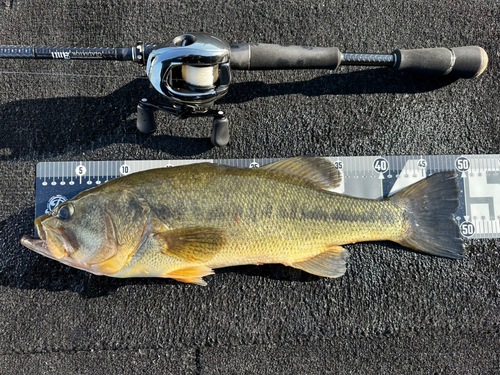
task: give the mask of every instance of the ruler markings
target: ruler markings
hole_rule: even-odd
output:
[[[428,164],[428,162],[425,158],[425,161],[426,163],[422,169],[421,167],[419,171],[418,169],[416,173],[420,174],[420,177],[423,178],[425,177],[427,173],[426,172]],[[423,155],[419,155],[419,160],[424,160],[424,156]]]
[[[456,218],[458,224],[468,221],[476,226],[472,238],[500,238],[500,215],[498,211],[500,197],[497,193],[500,186],[496,177],[500,170],[500,155],[417,155],[415,156],[373,156],[347,157],[333,156],[328,158],[333,162],[340,161],[343,166],[342,173],[345,179],[346,194],[358,196],[377,194],[383,196],[391,191],[391,186],[401,178],[422,177],[446,170],[457,170],[461,182],[460,213]],[[121,167],[125,165],[129,166],[129,173],[155,168],[182,165],[198,162],[215,162],[211,159],[207,160],[109,161],[100,161],[42,162],[37,165],[37,216],[45,210],[49,199],[57,195],[67,195],[71,198],[81,191],[122,175]],[[216,160],[217,163],[242,167],[248,167],[255,162],[262,166],[278,160],[273,158],[253,159],[224,159]],[[379,172],[374,168],[374,161],[383,157],[389,164],[387,170]],[[456,158],[467,158],[470,162],[469,169],[463,172],[457,169]],[[419,165],[419,160],[426,160],[426,166]],[[475,197],[470,203],[469,197]],[[404,169],[408,173],[401,173]],[[84,167],[83,171],[78,167]]]

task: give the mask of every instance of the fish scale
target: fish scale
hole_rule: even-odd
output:
[[[241,262],[241,258],[247,258],[249,262],[284,262],[301,261],[319,253],[327,246],[380,238],[396,238],[403,218],[395,219],[401,212],[387,202],[361,200],[352,198],[346,203],[345,198],[304,187],[264,178],[257,179],[254,173],[246,177],[232,176],[218,179],[210,184],[203,193],[204,199],[212,203],[203,205],[204,211],[197,202],[200,194],[199,187],[189,179],[182,185],[174,184],[176,188],[167,185],[160,188],[157,194],[147,191],[142,191],[140,184],[136,191],[138,195],[145,196],[152,193],[153,197],[147,198],[159,216],[165,218],[162,211],[166,209],[184,213],[179,217],[166,219],[166,225],[172,229],[196,226],[218,227],[227,229],[228,245],[214,260],[214,264]],[[297,208],[291,217],[283,217],[279,212],[285,212],[292,207]],[[266,216],[266,209],[270,206],[274,207],[270,215]],[[386,215],[387,208],[392,208],[392,215]],[[227,260],[237,254],[238,260]],[[168,198],[160,191],[169,191]],[[266,253],[266,258],[262,258],[262,253]],[[235,191],[234,186],[241,187]],[[366,225],[368,219],[370,225]]]

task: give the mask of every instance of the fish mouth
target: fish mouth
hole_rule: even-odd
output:
[[[48,244],[46,240],[46,233],[41,224],[41,217],[35,219],[35,224],[36,230],[41,237],[26,235],[21,238],[21,244],[29,249],[48,257],[54,258],[48,247]]]
[[[40,234],[40,237],[28,235],[24,235],[21,239],[21,244],[29,249],[38,253],[48,258],[59,262],[65,265],[98,275],[103,275],[103,273],[96,269],[85,264],[79,264],[69,257],[65,248],[61,248],[62,256],[57,256],[49,249],[49,245],[47,239],[47,233],[40,221],[40,217],[35,220],[36,231]],[[56,254],[59,255],[59,254],[56,250]],[[51,241],[52,245],[53,241]],[[57,237],[57,230],[56,235]]]
[[[36,230],[40,237],[34,236],[26,235],[21,238],[21,244],[26,247],[38,253],[51,259],[58,260],[66,255],[66,250],[62,249],[54,253],[54,245],[53,247],[54,241],[49,241],[46,230],[42,224],[42,217],[40,217],[35,220],[35,224]],[[51,242],[53,246],[49,246],[49,242]],[[50,247],[53,248],[51,251]],[[57,240],[60,242],[60,239]],[[61,245],[62,248],[62,242]]]
[[[46,241],[39,237],[26,235],[21,238],[21,244],[26,247],[40,254],[55,260],[57,260],[57,259],[51,252],[48,247],[48,245]]]
[[[59,262],[65,265],[85,271],[98,275],[102,275],[102,273],[89,267],[85,265],[81,265],[74,262],[70,259],[64,258],[59,258],[55,257],[49,249],[47,242],[39,237],[26,235],[21,238],[21,244],[30,249],[46,257]]]

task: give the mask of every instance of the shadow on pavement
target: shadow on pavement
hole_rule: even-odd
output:
[[[103,97],[76,97],[24,100],[7,103],[0,107],[0,138],[2,142],[0,153],[0,160],[47,155],[62,154],[72,149],[89,150],[107,146],[114,143],[135,143],[145,147],[154,148],[178,156],[198,155],[212,148],[208,136],[211,131],[211,123],[207,128],[207,138],[180,137],[173,135],[147,135],[139,134],[135,125],[135,116],[137,104],[142,97],[158,100],[161,96],[151,88],[148,79],[137,78],[111,94]],[[219,104],[233,104],[246,102],[263,97],[274,97],[293,94],[300,94],[308,96],[339,95],[354,95],[388,93],[417,93],[435,90],[455,82],[455,78],[424,76],[396,73],[387,69],[374,69],[340,74],[328,74],[308,81],[271,84],[260,82],[233,83],[228,95],[220,100]],[[176,119],[172,117],[172,121],[185,121]],[[199,121],[212,122],[209,120],[203,119]]]

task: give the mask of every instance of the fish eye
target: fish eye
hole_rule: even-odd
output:
[[[57,214],[58,218],[65,221],[70,219],[71,215],[72,215],[74,210],[73,206],[68,204],[64,204],[59,208]]]

